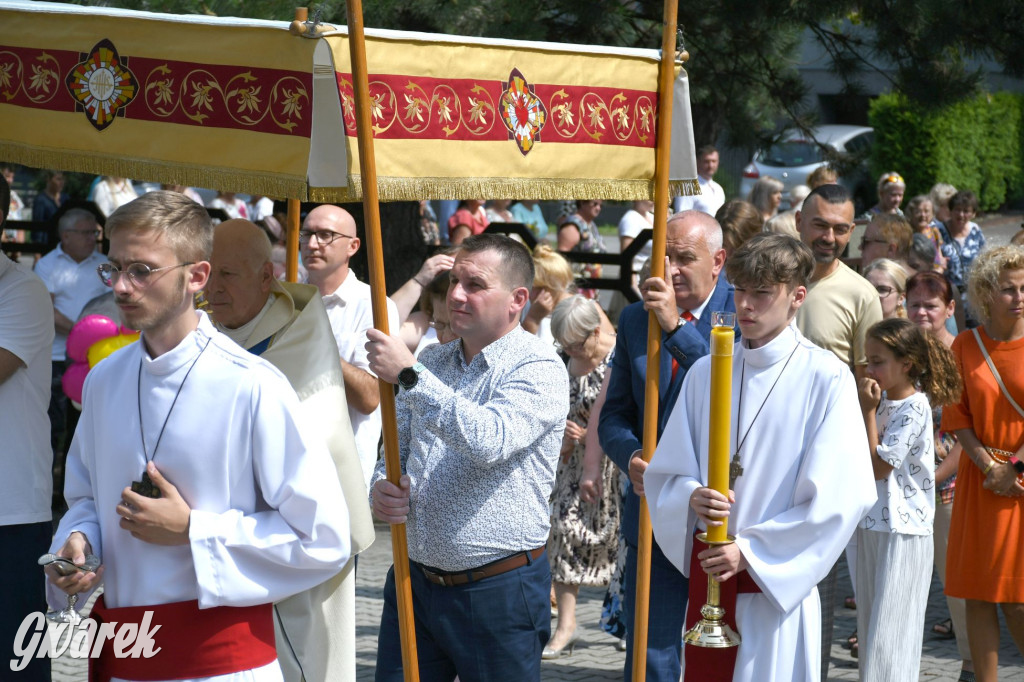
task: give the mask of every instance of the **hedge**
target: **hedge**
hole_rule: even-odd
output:
[[[981,210],[993,210],[1024,195],[1024,94],[997,93],[984,94],[941,108],[928,108],[911,103],[901,94],[887,94],[879,97],[870,104],[869,122],[875,129],[875,139],[871,156],[872,175],[876,178],[884,172],[898,171],[907,181],[907,197],[927,193],[936,182],[950,183],[960,189],[969,189],[977,193]]]

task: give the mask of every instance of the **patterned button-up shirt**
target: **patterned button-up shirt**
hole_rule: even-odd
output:
[[[946,275],[950,282],[959,288],[962,292],[966,292],[966,284],[970,269],[974,260],[985,247],[986,241],[981,229],[976,223],[971,222],[968,233],[962,244],[956,240],[952,238],[947,228],[943,224],[939,229],[943,242],[941,249],[942,253],[948,260]]]
[[[518,327],[482,350],[467,365],[460,341],[427,347],[418,358],[426,367],[413,390],[402,390],[395,403],[402,470],[411,478],[410,511],[407,522],[409,556],[413,561],[445,571],[462,571],[546,544],[549,532],[549,504],[568,407],[568,374],[552,345]],[[383,458],[374,473],[373,483],[385,476]]]

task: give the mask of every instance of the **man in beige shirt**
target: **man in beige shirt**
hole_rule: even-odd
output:
[[[805,304],[798,311],[796,320],[801,333],[816,344],[834,353],[853,370],[858,379],[862,377],[866,359],[864,343],[867,329],[883,318],[879,298],[873,286],[840,260],[840,254],[845,250],[853,231],[854,205],[847,191],[841,185],[823,185],[813,191],[805,200],[801,211],[796,213],[796,220],[802,241],[812,249],[816,262]]]

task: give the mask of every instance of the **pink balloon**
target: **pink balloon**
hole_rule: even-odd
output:
[[[88,364],[84,362],[76,362],[67,368],[62,377],[62,387],[67,397],[77,403],[81,404],[84,382],[90,368]]]
[[[100,340],[119,335],[119,325],[109,318],[101,315],[88,315],[77,322],[72,328],[68,336],[66,349],[68,357],[76,362],[87,362],[88,348]]]

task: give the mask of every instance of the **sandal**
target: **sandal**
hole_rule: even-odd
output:
[[[857,607],[855,598],[853,596],[849,596],[844,599],[844,607],[851,610],[856,610]]]
[[[854,642],[851,647],[850,653],[853,659],[859,659],[859,647],[858,643]]]
[[[951,619],[948,619],[935,623],[932,628],[932,632],[937,635],[941,639],[950,639],[955,637],[953,626]]]
[[[851,648],[857,644],[858,640],[857,632],[856,630],[846,639],[846,648]]]
[[[976,682],[975,672],[962,670],[959,679],[958,677],[959,682]]]

